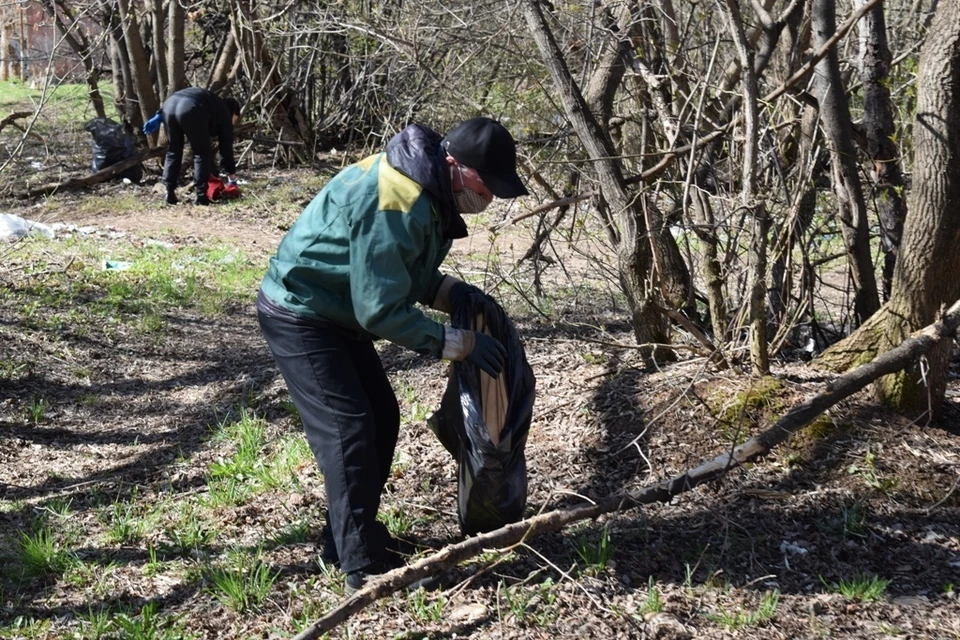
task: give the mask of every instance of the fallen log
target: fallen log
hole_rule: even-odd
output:
[[[792,409],[769,429],[725,453],[673,478],[627,493],[612,496],[599,502],[545,513],[451,545],[408,566],[394,570],[369,583],[320,619],[302,631],[294,640],[315,640],[372,603],[422,579],[438,574],[488,550],[514,545],[538,534],[557,531],[570,524],[604,514],[655,502],[665,502],[704,483],[721,478],[730,470],[764,455],[810,423],[823,412],[881,377],[901,370],[926,353],[942,340],[955,334],[960,323],[960,299],[933,324],[917,332],[898,346],[878,356],[872,361],[842,375],[827,384],[824,390]]]
[[[72,178],[62,182],[51,183],[29,188],[25,191],[13,194],[17,199],[29,199],[58,192],[81,189],[113,179],[129,168],[151,158],[163,156],[166,151],[166,147],[153,147],[139,152],[133,156],[82,178]]]

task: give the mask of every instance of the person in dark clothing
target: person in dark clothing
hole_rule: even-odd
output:
[[[452,129],[445,138],[425,126],[411,124],[391,139],[385,150],[344,169],[320,191],[283,238],[262,282],[256,303],[260,326],[300,416],[309,443],[323,475],[328,507],[323,559],[339,560],[349,593],[363,586],[367,578],[399,565],[398,544],[376,518],[393,459],[401,422],[398,403],[373,342],[383,338],[420,353],[450,360],[468,360],[495,377],[504,367],[505,349],[494,337],[437,323],[414,304],[419,303],[450,314],[460,296],[475,288],[437,270],[454,240],[468,235],[462,214],[482,212],[495,197],[514,198],[528,193],[516,172],[516,149],[512,136],[500,123],[488,118],[473,118]]]
[[[234,98],[221,98],[209,90],[192,87],[175,92],[163,103],[162,116],[168,140],[168,146],[165,158],[163,177],[167,190],[166,202],[172,205],[178,202],[175,192],[180,173],[185,136],[189,142],[194,155],[194,184],[196,192],[196,205],[209,205],[209,200],[206,193],[208,178],[215,163],[211,137],[218,138],[223,167],[228,173],[230,183],[236,183],[236,169],[233,151],[233,128],[240,120],[240,105]]]

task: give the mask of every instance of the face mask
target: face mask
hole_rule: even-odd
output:
[[[459,212],[463,214],[473,214],[480,213],[486,209],[491,202],[478,193],[464,186],[460,192],[454,192],[454,198]],[[460,174],[461,185],[464,185],[462,170],[458,164],[457,167]]]

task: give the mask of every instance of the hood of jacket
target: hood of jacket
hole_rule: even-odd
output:
[[[444,239],[451,240],[466,237],[468,233],[466,224],[455,205],[445,152],[441,149],[442,136],[428,127],[412,123],[394,136],[386,146],[386,159],[391,166],[416,182],[433,197],[438,206],[442,221]]]

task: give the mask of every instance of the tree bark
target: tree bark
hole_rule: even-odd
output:
[[[960,0],[941,0],[931,24],[921,55],[918,76],[917,116],[914,126],[914,156],[913,187],[909,197],[910,214],[905,221],[903,240],[895,267],[890,300],[879,315],[855,333],[826,351],[817,362],[822,369],[843,370],[868,357],[868,353],[881,351],[932,319],[939,308],[960,292],[960,252],[955,250],[960,231],[960,108]],[[951,346],[945,344],[929,353],[924,364],[887,377],[875,386],[876,393],[887,404],[906,413],[938,415],[944,398]]]
[[[168,97],[175,92],[188,86],[185,69],[185,10],[178,0],[169,0],[168,10],[167,41],[167,50],[166,55],[168,86],[164,97]]]
[[[656,305],[649,302],[653,292],[649,282],[651,258],[649,242],[645,238],[646,230],[642,211],[635,195],[629,193],[620,164],[615,160],[616,154],[611,141],[590,110],[578,86],[572,77],[560,50],[541,12],[540,6],[536,0],[525,0],[521,4],[528,26],[558,91],[567,116],[594,163],[599,179],[601,192],[619,224],[622,237],[618,250],[621,282],[631,306],[633,330],[639,344],[667,343],[665,322]]]
[[[815,83],[820,109],[822,126],[832,155],[833,188],[836,195],[839,220],[855,291],[854,307],[857,323],[861,324],[878,310],[880,306],[870,249],[866,208],[859,178],[856,151],[851,136],[852,124],[839,66],[839,56],[834,48],[816,66]],[[820,48],[836,31],[834,0],[813,0],[812,25],[814,46]]]
[[[887,42],[884,6],[880,3],[865,15],[861,24],[861,54],[864,109],[863,127],[866,144],[865,151],[872,164],[871,174],[881,233],[881,247],[884,257],[882,272],[882,288],[884,301],[889,299],[896,260],[901,242],[906,211],[904,178],[901,169],[899,148],[894,140],[895,126],[888,82],[892,57]]]
[[[724,476],[731,470],[765,455],[840,401],[859,391],[881,376],[900,370],[941,345],[948,344],[960,324],[960,300],[947,311],[942,319],[871,362],[828,383],[825,389],[792,409],[770,428],[733,449],[668,480],[628,493],[617,494],[590,504],[544,513],[490,532],[475,536],[449,546],[411,565],[394,570],[371,582],[296,636],[293,640],[316,640],[358,612],[380,599],[390,595],[417,581],[453,567],[487,550],[508,548],[540,534],[560,530],[572,523],[657,502],[667,502],[677,495]]]
[[[941,0],[927,35],[919,67],[917,116],[914,128],[914,147],[913,188],[910,205],[911,214],[905,221],[903,244],[896,264],[889,305],[891,309],[878,346],[881,351],[931,320],[939,308],[960,294],[960,253],[957,249],[957,240],[960,236],[960,81],[960,0]],[[930,411],[936,416],[943,402],[952,344],[945,344],[927,355],[926,370],[913,368],[883,379],[877,386],[878,395],[892,406],[910,413]]]
[[[139,110],[126,115],[136,130],[142,127],[143,123],[155,114],[158,109],[157,98],[150,78],[149,63],[141,38],[136,14],[130,5],[130,0],[117,0],[123,32],[123,36],[129,55],[131,77],[139,103]]]

